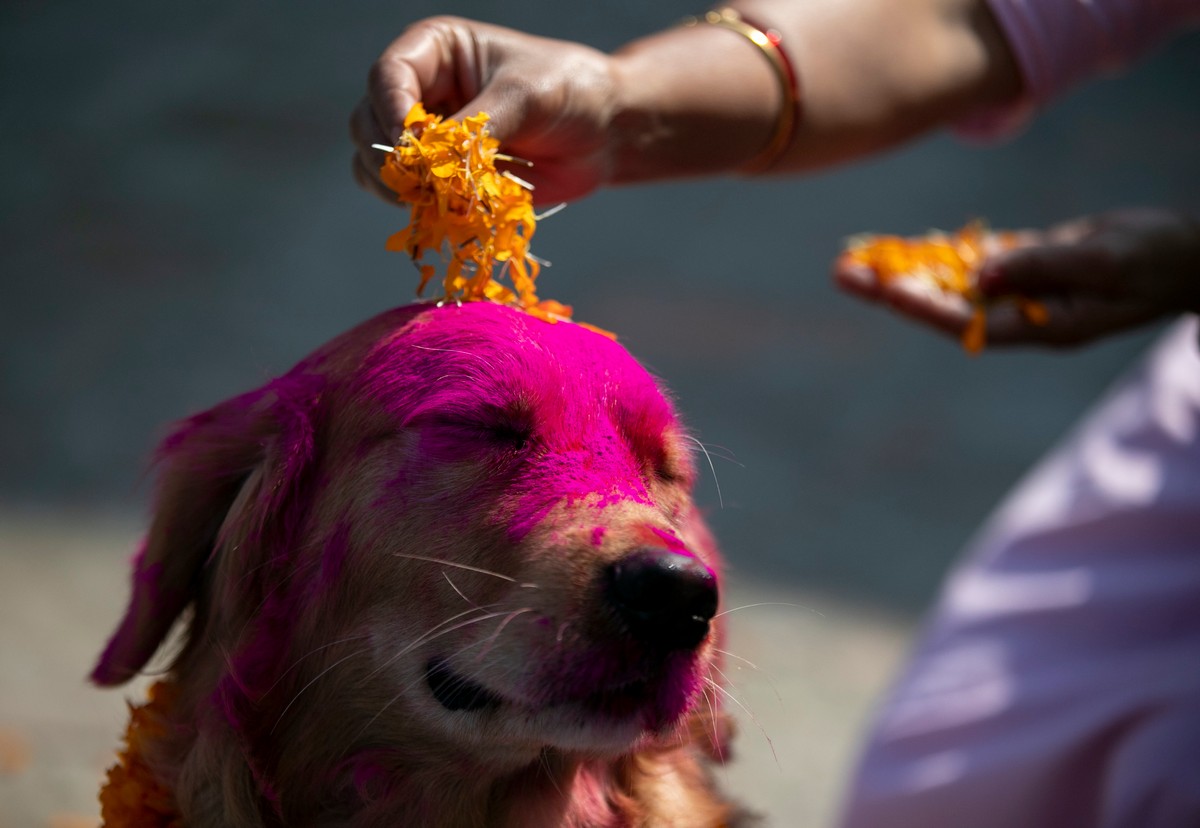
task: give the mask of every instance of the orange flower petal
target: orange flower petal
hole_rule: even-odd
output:
[[[985,303],[977,288],[978,269],[985,257],[988,241],[1000,249],[1011,248],[1018,243],[1014,233],[989,234],[983,221],[970,222],[955,234],[933,232],[922,237],[908,239],[895,236],[860,236],[850,241],[846,254],[852,263],[870,268],[881,283],[887,283],[901,277],[916,279],[938,290],[965,298],[972,305],[972,317],[962,335],[963,348],[974,354],[983,349],[986,339],[986,320]],[[1034,324],[1045,324],[1048,317],[1045,306],[1024,297],[1012,297],[1024,317]]]
[[[387,239],[387,250],[406,253],[418,263],[430,252],[445,261],[442,300],[457,301],[491,300],[511,305],[554,321],[570,318],[570,306],[553,303],[554,313],[542,308],[534,287],[541,266],[529,253],[529,244],[537,225],[530,191],[511,175],[495,168],[499,143],[487,130],[489,116],[483,112],[458,121],[429,114],[419,102],[405,117],[403,136],[380,168],[380,178],[410,209],[410,225]],[[421,264],[419,296],[437,271],[433,264]],[[508,278],[510,287],[497,280]]]
[[[962,336],[962,346],[971,354],[976,354],[982,351],[986,343],[986,311],[981,307],[977,307],[973,310],[971,319]]]

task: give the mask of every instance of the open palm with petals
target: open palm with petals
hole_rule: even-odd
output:
[[[1045,308],[1044,318],[1032,320],[1013,303],[996,302],[987,306],[987,342],[996,346],[1031,345],[1066,347],[1077,346],[1178,313],[1200,311],[1200,222],[1177,212],[1135,207],[1063,223],[1043,231],[1021,231],[1012,249],[993,251],[980,266],[977,286],[985,301],[1017,296],[1033,299]],[[951,336],[960,337],[970,322],[972,307],[963,297],[930,290],[915,279],[878,280],[872,272],[843,256],[834,264],[834,279],[847,293],[887,305],[903,315]]]

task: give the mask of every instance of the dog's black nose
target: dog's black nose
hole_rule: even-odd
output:
[[[695,649],[704,638],[718,605],[718,586],[714,573],[697,558],[664,549],[648,548],[634,551],[610,565],[608,572],[608,599],[631,631],[641,642],[662,650]]]

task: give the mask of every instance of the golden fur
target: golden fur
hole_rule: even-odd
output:
[[[654,649],[632,632],[601,587],[629,553],[685,558],[701,581],[719,567],[716,547],[689,497],[694,474],[684,433],[651,379],[616,345],[571,325],[552,326],[494,305],[404,308],[385,314],[336,339],[282,378],[187,421],[163,444],[153,522],[135,568],[131,606],[93,675],[98,684],[120,684],[143,666],[182,611],[188,626],[169,673],[180,692],[166,736],[146,756],[191,828],[290,826],[433,826],[437,828],[713,828],[738,824],[739,812],[715,792],[708,766],[723,757],[730,732],[712,676],[720,632],[715,621],[701,641]]]

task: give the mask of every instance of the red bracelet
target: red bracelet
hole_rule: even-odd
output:
[[[780,85],[782,103],[771,140],[759,153],[742,167],[742,171],[750,174],[765,172],[780,158],[791,144],[799,121],[800,107],[800,98],[798,77],[793,64],[782,47],[782,35],[778,30],[771,28],[762,28],[744,18],[740,12],[730,6],[707,11],[703,17],[689,17],[684,22],[684,26],[694,26],[702,23],[729,29],[743,36],[757,46],[770,64]]]

